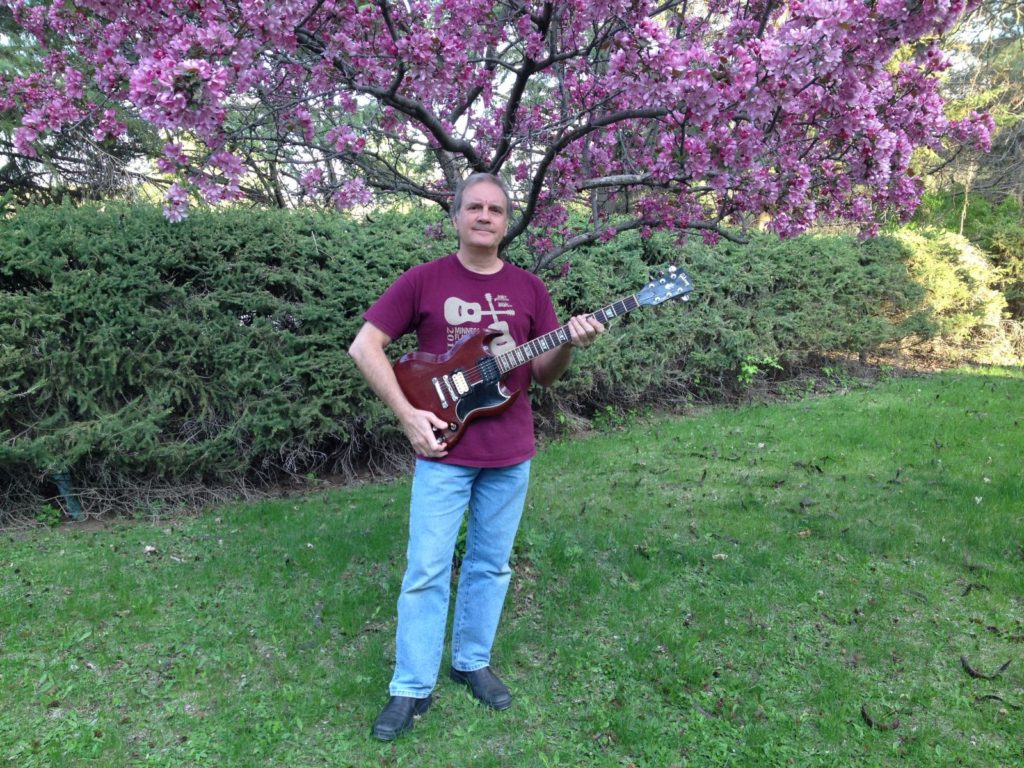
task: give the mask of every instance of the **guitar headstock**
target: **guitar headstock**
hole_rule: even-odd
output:
[[[685,302],[688,298],[688,294],[693,290],[693,285],[688,273],[672,265],[659,276],[646,285],[643,289],[636,294],[636,299],[640,305],[655,305],[671,299],[682,298]]]

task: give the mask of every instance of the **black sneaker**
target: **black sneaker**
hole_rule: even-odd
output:
[[[432,702],[432,695],[422,699],[399,696],[392,696],[373,724],[372,733],[375,738],[384,741],[391,741],[404,732],[412,728],[414,716],[421,715],[428,710]]]
[[[454,681],[469,686],[474,697],[492,709],[499,710],[508,709],[512,703],[512,697],[508,689],[489,667],[469,672],[460,671],[451,666],[449,673],[450,678]]]

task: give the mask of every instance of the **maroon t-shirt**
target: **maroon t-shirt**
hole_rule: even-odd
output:
[[[477,330],[496,330],[503,334],[491,342],[492,353],[502,353],[561,326],[545,285],[537,276],[507,262],[495,274],[479,274],[466,269],[454,253],[446,257],[411,268],[396,280],[364,314],[364,318],[394,340],[407,333],[416,332],[419,351],[442,355],[460,338]],[[531,364],[526,364],[512,370],[503,381],[507,389],[522,392],[507,410],[497,415],[482,417],[472,422],[461,439],[440,462],[479,467],[509,466],[531,458],[536,452],[531,408],[527,390],[531,381]]]

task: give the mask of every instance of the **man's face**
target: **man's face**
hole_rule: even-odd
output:
[[[489,181],[481,181],[464,190],[460,209],[453,218],[460,244],[480,248],[497,248],[505,234],[508,222],[508,214],[506,198],[501,188]]]

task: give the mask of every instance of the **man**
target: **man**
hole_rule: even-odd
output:
[[[497,711],[511,707],[511,693],[490,668],[490,655],[511,573],[509,562],[527,491],[530,461],[535,453],[532,413],[525,391],[504,412],[473,421],[451,451],[434,433],[447,423],[431,412],[415,408],[402,393],[384,347],[404,333],[416,332],[420,351],[442,355],[462,336],[488,328],[502,333],[491,345],[493,351],[511,348],[560,327],[549,294],[540,278],[501,259],[498,249],[507,231],[511,205],[507,188],[498,176],[474,173],[459,186],[453,199],[452,220],[458,235],[458,252],[407,271],[363,314],[366,321],[348,350],[373,390],[393,410],[417,456],[412,488],[407,565],[398,602],[395,671],[389,687],[390,699],[372,727],[374,736],[387,742],[412,727],[413,717],[428,710],[442,658],[447,620],[452,556],[464,514],[468,508],[466,551],[461,566],[452,631],[450,678],[469,687],[474,697]],[[532,379],[548,387],[569,367],[573,347],[587,347],[605,327],[594,319],[580,315],[568,321],[572,344],[551,349],[509,373],[505,382],[509,390],[526,390]]]

